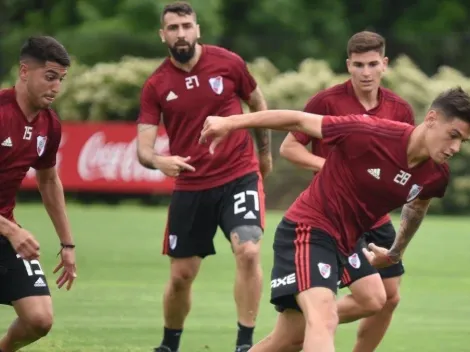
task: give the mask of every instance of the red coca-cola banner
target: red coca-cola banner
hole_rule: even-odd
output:
[[[65,191],[93,191],[123,193],[170,194],[173,189],[174,181],[157,170],[149,170],[139,164],[136,154],[136,125],[124,123],[99,123],[69,124],[63,123],[62,139],[57,158],[57,166]],[[155,150],[158,154],[169,155],[169,150],[168,138],[163,127],[159,127]],[[22,184],[23,189],[36,188],[35,170],[31,168]]]

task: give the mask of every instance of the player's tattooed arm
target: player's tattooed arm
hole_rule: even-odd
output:
[[[141,165],[147,168],[152,169],[156,169],[155,163],[155,159],[156,155],[154,148],[157,135],[157,126],[150,124],[138,124],[137,129],[138,129],[137,140],[137,153],[138,159]]]
[[[264,128],[254,128],[254,135],[258,150],[259,154],[262,155],[271,154],[271,130]],[[249,99],[247,103],[251,112],[255,112],[260,111],[267,110],[267,104],[260,88],[258,86],[251,94]]]
[[[418,198],[402,207],[400,226],[394,242],[389,252],[389,256],[393,262],[398,262],[401,258],[406,248],[419,228],[427,212],[430,203],[430,199],[424,201]]]

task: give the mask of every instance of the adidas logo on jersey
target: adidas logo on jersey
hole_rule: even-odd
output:
[[[169,101],[177,99],[179,97],[172,91],[170,91],[167,96],[166,99],[166,101]]]
[[[380,179],[380,174],[381,170],[378,168],[374,168],[376,169],[369,169],[367,170],[369,174],[373,176],[374,178],[379,179]]]
[[[34,284],[34,287],[45,287],[46,285],[46,284],[42,278],[40,276]]]
[[[2,143],[1,146],[8,147],[12,147],[13,145],[10,137],[6,138]]]

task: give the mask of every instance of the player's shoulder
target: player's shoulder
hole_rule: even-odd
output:
[[[306,106],[304,110],[311,113],[318,113],[322,114],[326,113],[325,108],[330,105],[334,105],[339,100],[347,94],[347,87],[345,83],[340,84],[327,88],[319,91],[310,98],[307,102]]]
[[[15,101],[15,92],[13,88],[7,88],[5,89],[1,89],[0,92],[0,106],[3,107],[10,104]]]
[[[435,163],[434,164],[434,168],[435,172],[445,179],[448,180],[450,177],[450,168],[447,162],[441,164]]]
[[[44,117],[52,128],[53,131],[60,131],[61,129],[61,118],[60,118],[58,113],[53,109],[52,108],[48,108],[48,109],[41,110],[40,114]]]
[[[411,105],[404,99],[396,93],[389,89],[384,87],[381,87],[382,95],[383,93],[384,100],[388,101],[402,107],[402,108],[412,111]]]
[[[319,99],[317,100],[322,100],[335,99],[339,97],[342,97],[348,94],[347,82],[342,82],[344,83],[337,84],[322,90],[316,93],[312,98]]]
[[[245,64],[245,62],[240,55],[234,52],[220,46],[204,44],[203,48],[204,48],[205,52],[209,57],[221,60],[222,61],[227,61],[231,62],[235,64]]]
[[[171,74],[171,69],[170,71],[171,66],[171,62],[169,58],[165,58],[160,64],[147,78],[144,83],[144,85],[150,84],[154,84],[160,80],[164,79],[168,74]]]

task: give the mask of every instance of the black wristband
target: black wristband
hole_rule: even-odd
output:
[[[61,248],[57,255],[58,256],[62,253],[63,249],[67,248],[74,249],[75,247],[76,246],[72,244],[68,244],[60,243]]]
[[[75,245],[71,244],[64,244],[62,243],[60,244],[62,248],[71,248],[71,249],[75,248]]]

